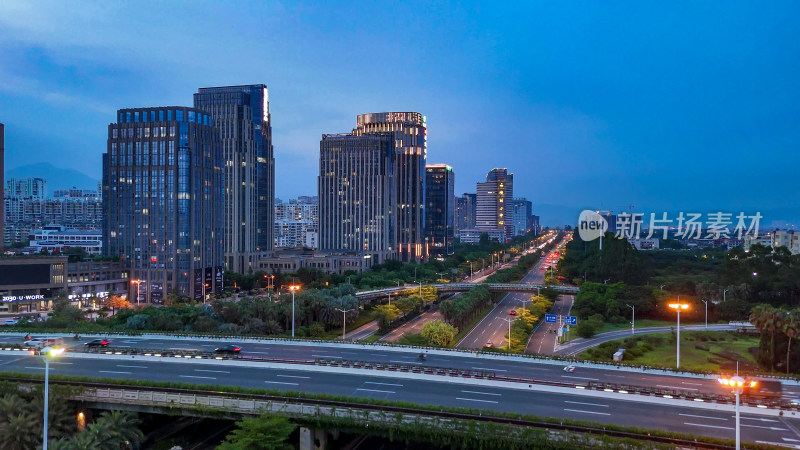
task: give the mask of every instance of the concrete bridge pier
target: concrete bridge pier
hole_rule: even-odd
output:
[[[301,427],[300,429],[299,450],[322,450],[327,448],[328,432],[324,429],[313,429],[305,427]]]

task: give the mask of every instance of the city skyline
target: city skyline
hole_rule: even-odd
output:
[[[0,8],[1,40],[9,50],[0,58],[0,110],[15,112],[5,118],[8,169],[42,161],[87,172],[98,180],[106,119],[116,109],[144,104],[189,104],[196,87],[263,81],[270,89],[276,164],[276,197],[285,198],[315,192],[316,149],[321,135],[348,128],[350,118],[365,111],[423,111],[428,118],[431,159],[449,164],[459,173],[455,192],[469,192],[490,167],[507,167],[521,178],[516,190],[535,203],[622,210],[631,204],[653,209],[800,209],[786,197],[772,194],[798,189],[788,163],[753,173],[753,159],[762,154],[785,160],[800,143],[797,108],[799,92],[792,74],[796,72],[797,34],[784,11],[797,5],[733,6],[694,5],[687,10],[644,6],[514,6],[470,4],[411,5],[390,11],[376,6],[335,5],[332,17],[329,8],[243,4],[239,10],[218,4],[172,4],[173,11],[193,18],[173,28],[148,22],[145,11],[125,5],[35,6],[6,1]],[[217,31],[199,39],[181,55],[166,54],[153,40],[180,39],[195,26]],[[235,20],[246,22],[234,32],[210,26]],[[394,55],[401,39],[414,50],[393,61]],[[236,34],[259,21],[270,24],[269,29]],[[261,48],[242,50],[244,39],[257,39]],[[42,116],[52,117],[46,131],[34,124]],[[407,29],[403,18],[413,14],[420,19]],[[256,58],[246,58],[242,52],[255,51]],[[714,25],[707,25],[707,16],[717,17]]]

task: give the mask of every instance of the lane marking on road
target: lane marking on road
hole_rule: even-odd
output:
[[[119,374],[132,374],[132,372],[128,371],[108,371],[100,370],[99,373]]]
[[[469,401],[487,403],[491,403],[496,404],[499,402],[497,401],[488,400],[480,399],[474,399],[468,398],[456,397],[456,400]]]
[[[269,352],[263,352],[262,352],[249,351],[245,353],[249,354],[269,354]]]
[[[567,378],[578,379],[588,380],[599,381],[599,379],[595,378],[581,377],[569,376],[565,375],[561,375],[561,377]]]
[[[230,372],[228,371],[219,370],[199,369],[194,369],[195,372],[199,372],[216,373],[221,373],[230,374]]]
[[[67,365],[71,365],[74,363],[68,362],[63,362],[51,361],[50,364],[56,364]]]
[[[744,427],[746,427],[764,429],[775,431],[790,431],[786,428],[776,427],[762,426],[756,425],[742,424],[739,426]]]
[[[501,396],[503,395],[499,393],[477,392],[479,391],[476,391],[463,390],[460,392],[465,393],[482,395]]]
[[[47,368],[43,367],[29,367],[27,366],[23,368],[27,369],[44,370]]]
[[[379,390],[370,389],[360,388],[356,388],[356,391],[372,392],[381,393],[388,393],[393,394],[397,393],[395,391]]]
[[[305,379],[309,379],[312,377],[306,376],[288,375],[278,374],[275,376],[279,377],[288,378]]]
[[[382,385],[387,386],[392,386],[403,387],[403,385],[401,384],[390,383],[374,382],[366,381],[368,382],[364,382],[364,384]]]
[[[600,404],[581,402],[573,401],[569,401],[565,400],[564,402],[566,403],[575,404],[586,405],[590,406],[607,407],[608,409],[609,405]]]
[[[800,442],[800,440],[789,438],[781,438],[785,441],[790,442]]]
[[[391,363],[404,364],[416,364],[418,365],[423,363],[417,362],[406,361],[396,360],[392,360],[388,361]]]
[[[565,411],[575,412],[588,414],[603,415],[608,416],[612,415],[610,413],[596,412],[592,411],[588,411],[572,409],[564,408],[564,412]]]
[[[502,369],[485,368],[481,367],[474,367],[471,369],[476,370],[483,370],[497,372],[508,372],[508,370]]]
[[[149,368],[147,366],[135,365],[127,365],[117,364],[116,367],[125,368],[140,368],[145,369]]]
[[[725,418],[715,417],[709,416],[697,415],[691,414],[679,413],[680,416],[709,419],[712,420],[717,420],[726,421],[729,419]]]
[[[680,382],[683,384],[699,386],[703,386],[703,384],[701,383],[684,382],[683,382]]]
[[[291,385],[294,386],[299,386],[299,383],[286,382],[270,381],[265,381],[265,383],[270,384]]]
[[[209,379],[214,380],[217,378],[213,377],[198,376],[188,375],[179,375],[179,377],[184,378],[203,379]]]
[[[330,358],[339,359],[343,359],[343,357],[339,356],[316,354],[314,354],[310,355],[316,357]]]
[[[714,428],[719,429],[732,430],[736,429],[734,427],[714,426],[715,425],[702,424],[686,422],[684,422],[684,425],[696,426],[701,427]]]
[[[118,345],[114,347],[118,348],[131,348],[131,346],[130,346],[129,346]]]
[[[741,416],[741,419],[744,420],[752,420],[764,422],[771,422],[776,423],[780,421],[776,420],[768,419],[752,417],[747,417]],[[730,417],[734,417],[736,416],[732,416]]]
[[[694,388],[678,387],[674,386],[662,385],[656,385],[656,387],[668,388],[672,389],[687,390],[697,391],[699,389]]]
[[[169,350],[180,350],[193,351],[197,351],[197,349],[195,348],[179,348],[175,347],[173,348],[169,348]]]

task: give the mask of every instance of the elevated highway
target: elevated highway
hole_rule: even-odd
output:
[[[577,294],[580,288],[573,286],[550,285],[527,283],[483,283],[479,284],[469,283],[442,283],[438,284],[424,284],[421,286],[431,286],[436,287],[439,293],[446,293],[465,292],[479,285],[486,285],[491,292],[499,292],[510,293],[514,292],[537,293],[543,289],[550,288],[561,294]],[[393,287],[357,292],[356,297],[360,300],[367,301],[392,295],[396,295],[400,292],[411,289],[418,288],[420,285],[405,285],[407,286]]]

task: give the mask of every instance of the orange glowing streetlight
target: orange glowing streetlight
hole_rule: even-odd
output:
[[[757,380],[746,379],[738,375],[738,361],[737,364],[737,375],[727,378],[722,376],[717,379],[719,383],[724,386],[730,387],[735,395],[736,402],[735,409],[735,435],[736,449],[740,450],[740,420],[739,399],[745,387],[754,388],[757,384]]]
[[[130,281],[130,282],[137,285],[137,296],[136,301],[137,299],[137,305],[139,304],[140,294],[140,285],[147,282],[146,280],[138,279],[134,279]]]
[[[680,368],[680,314],[682,310],[689,310],[689,304],[683,303],[680,302],[679,296],[677,303],[671,303],[667,306],[677,311],[677,339],[676,364],[676,368]]]
[[[300,285],[294,285],[294,284],[289,286],[289,290],[291,291],[292,295],[292,338],[296,337],[295,336],[295,292],[300,290],[301,289]]]

